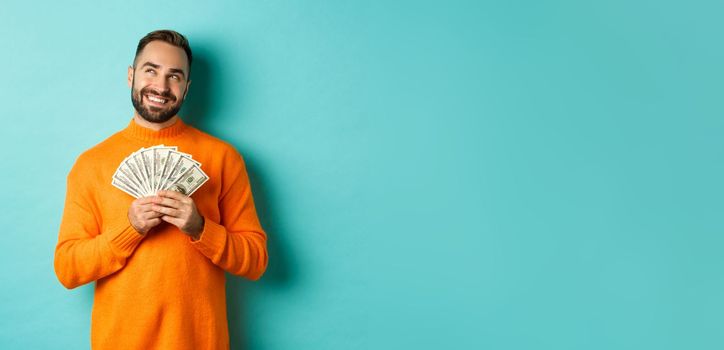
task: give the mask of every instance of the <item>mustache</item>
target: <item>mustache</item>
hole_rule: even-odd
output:
[[[162,92],[148,88],[143,88],[140,92],[141,96],[145,95],[149,93],[168,99],[172,101],[176,101],[176,96],[175,96],[169,91],[162,91]]]

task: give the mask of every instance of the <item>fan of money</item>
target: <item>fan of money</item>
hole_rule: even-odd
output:
[[[192,155],[181,152],[174,146],[157,145],[147,148],[142,148],[130,155],[122,161],[112,178],[112,185],[136,198],[156,195],[158,190],[173,190],[189,196],[204,184],[209,178],[201,169],[201,163],[192,159]]]

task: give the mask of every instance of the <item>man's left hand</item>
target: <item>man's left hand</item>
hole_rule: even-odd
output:
[[[178,227],[181,231],[190,236],[195,240],[199,239],[204,227],[204,219],[199,213],[194,202],[190,197],[175,191],[158,191],[157,195],[153,200],[154,204],[152,210],[164,214],[161,219]]]

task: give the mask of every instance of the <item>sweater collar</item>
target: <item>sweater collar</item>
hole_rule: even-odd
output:
[[[154,142],[158,142],[172,139],[184,133],[189,128],[180,118],[172,125],[157,131],[144,127],[136,123],[132,118],[128,125],[122,132],[125,136],[142,141]]]

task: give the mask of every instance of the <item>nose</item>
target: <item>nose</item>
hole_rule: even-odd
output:
[[[169,84],[166,78],[162,76],[159,76],[154,79],[152,86],[153,87],[157,90],[162,93],[165,93],[169,91]]]

